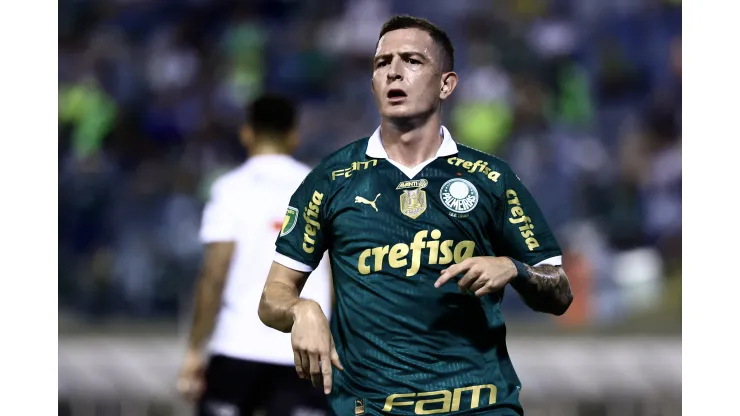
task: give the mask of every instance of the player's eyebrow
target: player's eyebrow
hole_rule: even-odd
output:
[[[423,53],[414,51],[410,51],[406,52],[399,53],[399,55],[403,58],[409,58],[413,57],[418,58],[421,60],[425,61],[427,60],[427,56]]]
[[[388,53],[384,54],[376,55],[373,60],[373,62],[377,63],[377,62],[385,60],[392,58],[392,54]]]
[[[401,52],[397,53],[401,58],[406,59],[412,57],[418,58],[423,61],[429,61],[428,57],[424,54],[420,52],[412,51]],[[376,55],[373,60],[374,63],[381,61],[392,59],[393,53],[386,53],[384,54]]]

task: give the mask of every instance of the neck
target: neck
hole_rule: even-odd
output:
[[[381,140],[389,159],[397,162],[407,167],[414,167],[435,156],[442,143],[442,138],[440,134],[441,122],[438,112],[420,122],[407,121],[381,120]]]
[[[290,153],[285,146],[274,142],[268,141],[261,141],[256,144],[252,146],[248,149],[250,156],[267,155],[286,155]]]

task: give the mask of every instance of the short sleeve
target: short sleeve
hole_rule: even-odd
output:
[[[318,266],[328,245],[327,237],[328,235],[327,224],[325,220],[326,206],[328,198],[329,184],[322,170],[318,167],[310,173],[293,194],[287,207],[281,231],[276,242],[276,249],[278,257],[285,258],[314,269]]]
[[[237,227],[235,226],[236,216],[234,213],[235,208],[229,195],[226,182],[220,181],[216,181],[212,187],[210,199],[205,206],[203,213],[200,232],[200,238],[203,243],[226,242],[231,242],[236,240],[236,231]]]
[[[503,176],[503,194],[499,201],[498,208],[498,215],[500,226],[496,228],[499,234],[498,239],[506,255],[526,264],[533,265],[544,263],[560,265],[562,252],[558,243],[538,205],[529,191],[514,172],[506,165]]]

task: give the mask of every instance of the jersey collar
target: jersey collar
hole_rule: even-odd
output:
[[[387,153],[384,148],[380,136],[380,127],[378,127],[369,139],[366,152],[366,155],[372,158],[383,159],[387,159],[388,157]],[[442,126],[441,125],[440,132],[443,136],[443,141],[437,152],[436,156],[437,158],[450,156],[458,153],[457,146],[446,127]]]

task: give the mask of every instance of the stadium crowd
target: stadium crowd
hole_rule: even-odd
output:
[[[301,104],[301,144],[296,156],[311,165],[342,145],[372,133],[379,120],[370,89],[371,58],[381,23],[393,14],[406,13],[426,17],[447,30],[456,46],[456,69],[462,81],[445,113],[446,123],[456,140],[507,159],[536,197],[566,252],[566,265],[577,299],[563,321],[573,325],[616,322],[663,299],[674,281],[680,286],[681,231],[681,1],[506,0],[249,0],[60,0],[59,7],[59,260],[60,306],[88,319],[174,317],[187,306],[202,251],[198,236],[201,211],[214,178],[238,164],[247,156],[236,139],[246,103],[263,91],[286,93]],[[505,306],[508,319],[541,319],[510,295]]]

